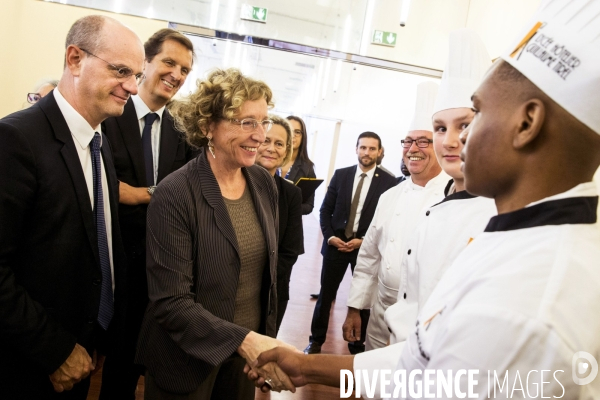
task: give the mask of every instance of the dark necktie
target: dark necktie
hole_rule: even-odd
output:
[[[362,173],[360,176],[361,178],[357,186],[354,196],[352,200],[349,218],[346,226],[345,231],[346,238],[354,238],[354,225],[361,192],[364,181],[366,174]]]
[[[144,154],[146,174],[147,186],[154,186],[154,167],[153,163],[152,140],[152,126],[154,122],[158,117],[157,113],[148,113],[145,117],[145,125],[143,129],[142,136],[142,142]]]
[[[100,160],[101,154],[101,138],[100,134],[96,132],[91,143],[93,179],[94,215],[97,233],[98,246],[102,279],[101,280],[101,287],[100,304],[97,321],[105,331],[108,327],[113,316],[114,311],[112,282],[106,226],[105,224],[104,203],[101,174],[101,164]]]

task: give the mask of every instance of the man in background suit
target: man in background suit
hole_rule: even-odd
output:
[[[101,399],[126,398],[134,399],[138,379],[143,372],[143,367],[134,364],[137,339],[148,300],[146,272],[146,219],[147,207],[155,187],[162,179],[188,162],[194,155],[181,133],[175,129],[173,119],[165,107],[184,83],[192,68],[194,53],[193,45],[187,37],[173,29],[161,29],[151,36],[144,45],[146,58],[145,67],[146,77],[140,86],[138,96],[132,96],[127,103],[123,115],[105,120],[104,129],[114,149],[115,167],[119,181],[120,205],[120,221],[128,263],[128,319],[121,351],[107,357],[104,367],[101,394]]]
[[[0,399],[86,399],[89,386],[89,375],[99,364],[99,354],[110,349],[114,334],[124,318],[123,307],[126,258],[122,246],[118,218],[118,183],[114,168],[110,144],[105,136],[101,135],[100,124],[107,117],[120,115],[129,96],[137,93],[137,84],[142,79],[144,53],[142,45],[135,33],[115,20],[100,16],[87,16],[75,22],[66,37],[65,67],[58,87],[30,108],[10,115],[0,120],[0,218],[0,352]]]
[[[304,351],[307,354],[320,353],[322,344],[326,341],[331,305],[337,296],[337,291],[349,264],[353,272],[360,246],[373,217],[379,198],[385,191],[396,185],[396,179],[376,166],[376,161],[382,150],[380,137],[374,132],[364,132],[358,136],[356,151],[359,165],[336,170],[330,183],[320,211],[320,222],[324,239],[321,252],[323,259],[321,278],[321,288],[312,319],[310,343]],[[361,340],[347,345],[353,354],[364,351],[364,334]],[[362,310],[361,315],[365,331],[369,315],[369,310]]]

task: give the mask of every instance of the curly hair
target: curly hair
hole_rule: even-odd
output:
[[[211,71],[206,79],[197,81],[197,90],[185,99],[173,102],[169,105],[169,110],[174,119],[176,128],[185,134],[187,142],[191,145],[197,147],[205,147],[208,141],[206,137],[212,123],[217,123],[223,120],[234,119],[238,113],[244,102],[265,99],[269,108],[273,108],[271,89],[263,82],[245,76],[237,69],[231,68],[226,70],[218,69]]]
[[[269,114],[269,118],[273,123],[274,125],[278,125],[284,128],[286,132],[286,154],[283,160],[281,165],[284,165],[288,163],[292,157],[293,153],[292,138],[292,129],[290,124],[288,120],[273,114]]]

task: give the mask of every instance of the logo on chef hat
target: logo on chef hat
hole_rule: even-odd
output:
[[[596,359],[589,353],[583,351],[579,351],[573,355],[572,362],[572,377],[575,384],[580,385],[585,385],[591,383],[595,379],[598,374],[598,364]]]

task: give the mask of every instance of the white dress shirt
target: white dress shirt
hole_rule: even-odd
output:
[[[159,161],[161,130],[161,123],[165,107],[164,106],[154,112],[159,116],[154,122],[152,126],[151,142],[153,155],[153,172],[155,185],[157,181]],[[147,114],[152,112],[142,99],[137,95],[131,96],[136,112],[140,129],[140,137],[142,136],[145,123],[145,117]]]
[[[59,108],[65,120],[73,138],[78,155],[81,163],[89,194],[92,210],[94,206],[93,187],[93,175],[92,158],[90,144],[96,132],[101,134],[101,130],[100,126],[93,128],[88,123],[68,102],[62,95],[57,87],[53,93]],[[113,262],[112,233],[110,197],[106,174],[104,166],[104,162],[101,155],[100,159],[101,165],[101,181],[104,203],[104,214],[108,245],[113,291],[114,293],[114,269]],[[101,147],[102,145],[102,135],[101,137]]]
[[[362,209],[368,192],[375,173],[376,168],[375,166],[370,170],[366,172],[363,172],[358,165],[357,168],[354,180],[351,201],[352,201],[356,192],[357,187],[361,179],[361,175],[365,173],[366,175],[363,182],[356,212],[356,216],[354,221],[353,232],[357,232],[359,224]]]

